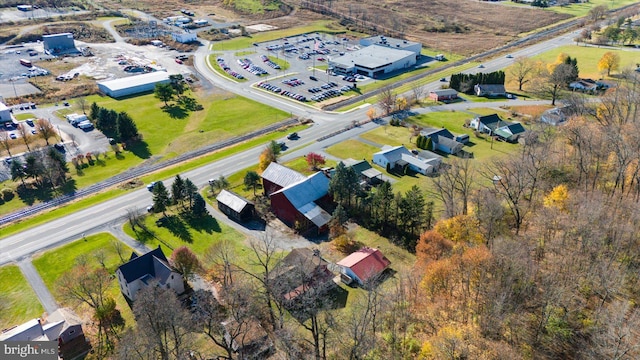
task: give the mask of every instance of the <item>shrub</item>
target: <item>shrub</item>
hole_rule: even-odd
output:
[[[8,188],[4,188],[1,192],[2,198],[4,201],[4,202],[8,202],[12,200],[15,196],[15,194],[12,190]]]

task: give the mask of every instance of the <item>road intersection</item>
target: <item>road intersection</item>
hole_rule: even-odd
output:
[[[87,233],[103,228],[121,225],[128,209],[143,209],[151,203],[151,194],[143,188],[93,206],[4,238],[0,242],[0,265],[19,261],[36,253],[80,238],[82,233]],[[349,138],[355,137],[378,126],[374,121],[344,132],[320,142],[316,140],[356,121],[366,120],[367,107],[358,108],[343,113],[327,112],[267,94],[255,88],[234,86],[234,83],[212,72],[206,63],[210,51],[208,46],[202,46],[195,55],[194,65],[200,77],[227,91],[243,96],[290,113],[295,116],[313,119],[314,125],[308,129],[299,132],[301,138],[294,143],[288,142],[291,149],[281,157],[285,161],[304,155],[310,151],[317,151]],[[197,185],[202,186],[210,179],[222,175],[227,176],[256,164],[263,147],[259,146],[181,174],[190,179]],[[513,52],[512,57],[526,56],[530,57],[560,46],[571,44],[578,32],[572,32]],[[502,69],[512,63],[512,58],[499,57],[484,63],[483,73]],[[460,103],[441,107],[417,109],[418,112],[438,111],[445,108],[467,109],[475,104],[469,103]],[[441,87],[441,82],[434,82],[424,86],[427,92]],[[519,100],[509,100],[510,105],[531,104],[534,102]],[[492,103],[479,103],[475,105],[485,107],[499,105]],[[466,71],[472,73],[480,71],[474,68]]]

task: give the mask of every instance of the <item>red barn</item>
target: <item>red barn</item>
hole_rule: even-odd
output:
[[[273,162],[263,171],[262,176],[264,194],[268,196],[277,191],[292,184],[306,179],[306,177],[296,171]]]
[[[287,186],[270,194],[271,207],[276,216],[288,225],[294,227],[294,226],[299,230],[305,230],[315,226],[320,231],[326,230],[326,226],[332,216],[319,205],[327,206],[331,205],[331,198],[328,193],[329,187],[329,180],[323,173],[319,172]]]

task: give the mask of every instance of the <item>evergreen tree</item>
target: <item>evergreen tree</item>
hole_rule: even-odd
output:
[[[208,212],[206,208],[206,203],[202,196],[197,192],[193,193],[193,199],[192,204],[190,209],[193,216],[197,218],[200,218],[208,214]]]
[[[190,209],[193,205],[194,196],[198,193],[198,189],[197,186],[189,179],[187,177],[184,181],[184,198],[188,200],[189,206]]]
[[[165,106],[168,106],[168,101],[172,100],[174,96],[174,90],[171,84],[164,83],[159,83],[155,85],[154,93],[155,97],[160,100],[164,102]]]
[[[253,190],[254,198],[256,195],[256,190],[259,185],[260,185],[260,177],[257,172],[253,171],[248,171],[245,175],[244,179],[244,183],[245,189],[249,189],[252,188]]]
[[[101,108],[98,106],[96,102],[93,102],[90,107],[90,111],[89,118],[95,122],[96,120],[97,122],[99,112]]]
[[[166,216],[165,212],[167,208],[171,202],[169,194],[163,182],[158,181],[153,188],[153,206],[155,211],[161,212]]]
[[[178,173],[175,178],[174,182],[172,183],[171,190],[172,200],[174,204],[181,204],[185,197],[185,186],[184,181]]]
[[[23,186],[25,185],[24,179],[28,177],[26,173],[23,165],[19,159],[13,159],[12,163],[11,164],[11,172],[12,180],[15,181],[19,178]]]
[[[117,131],[118,137],[122,142],[126,142],[135,139],[139,136],[138,130],[136,125],[132,118],[125,112],[120,112],[117,116]]]

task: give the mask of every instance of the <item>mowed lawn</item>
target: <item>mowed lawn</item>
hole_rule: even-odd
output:
[[[148,94],[121,100],[97,96],[87,97],[88,103],[96,102],[101,106],[118,111],[125,111],[131,115],[149,148],[150,154],[171,157],[198,148],[211,143],[243,134],[285,119],[289,114],[248,99],[231,94],[202,96],[192,94],[200,104],[204,106],[204,110],[191,112],[184,118],[171,118],[168,113],[162,110],[164,104],[152,95]]]
[[[612,52],[616,54],[620,57],[620,69],[631,68],[635,68],[635,64],[638,63],[638,51],[627,51],[620,49],[612,49],[593,47],[570,45],[566,46],[558,47],[532,58],[548,63],[552,63],[556,61],[558,54],[563,53],[573,58],[577,58],[577,62],[580,73],[579,76],[585,78],[600,79],[603,75],[606,76],[606,73],[602,74],[598,69],[598,62],[606,52]],[[509,75],[509,68],[504,71]],[[612,75],[617,73],[613,70]]]
[[[184,219],[173,211],[167,211],[167,214],[170,219],[166,225],[160,226],[156,225],[157,220],[164,216],[162,213],[156,214],[148,214],[144,220],[144,223],[151,233],[142,230],[137,227],[134,231],[127,222],[124,227],[124,231],[130,236],[136,239],[151,248],[155,248],[160,244],[168,258],[173,250],[181,246],[186,246],[198,255],[202,257],[210,246],[223,239],[226,239],[238,244],[242,243],[246,237],[238,231],[210,216],[202,220],[195,222],[190,222]]]
[[[380,151],[380,149],[374,146],[362,142],[357,140],[349,139],[329,147],[325,150],[327,153],[342,159],[351,158],[358,160],[359,159],[366,159],[370,161],[373,153]]]
[[[60,289],[57,288],[56,284],[63,274],[71,270],[76,266],[78,259],[84,257],[88,266],[96,268],[101,266],[95,255],[98,251],[102,251],[105,256],[105,265],[108,272],[114,275],[116,268],[124,262],[119,257],[113,242],[120,242],[112,235],[108,233],[98,233],[98,234],[87,236],[86,241],[79,239],[71,243],[46,252],[33,260],[33,264],[38,271],[45,284],[59,303],[63,306],[68,305],[63,303]],[[128,324],[132,324],[133,318],[132,313],[120,291],[117,279],[114,279],[109,289],[108,294],[116,300],[117,305]],[[129,258],[133,250],[122,243],[123,250],[122,254],[125,263]]]
[[[8,328],[38,317],[42,315],[44,310],[35,293],[22,274],[18,266],[14,265],[7,265],[0,268],[0,329]]]

